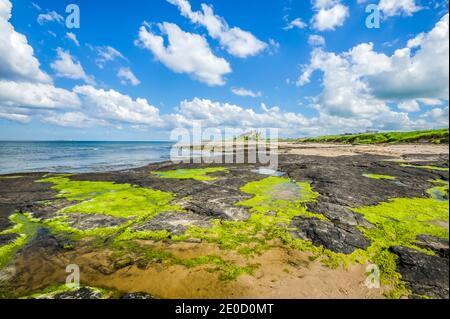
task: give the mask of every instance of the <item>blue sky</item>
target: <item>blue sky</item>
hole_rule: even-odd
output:
[[[448,127],[448,2],[444,0],[376,0],[267,0],[263,1],[249,0],[236,1],[190,0],[114,1],[100,0],[56,1],[0,0],[0,90],[0,139],[147,140],[167,139],[175,127],[190,127],[194,121],[202,121],[203,126],[218,129],[230,127],[243,129],[277,127],[281,136],[302,136],[374,130],[407,130]],[[371,3],[378,4],[381,15],[380,29],[367,29],[365,7]],[[70,29],[66,26],[66,5],[76,3],[80,10],[80,28]]]

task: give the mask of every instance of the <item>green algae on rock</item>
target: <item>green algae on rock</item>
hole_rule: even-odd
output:
[[[27,244],[36,234],[39,227],[40,227],[36,220],[34,220],[30,214],[15,213],[8,218],[15,224],[11,229],[0,232],[0,235],[12,234],[16,234],[19,236],[13,241],[5,245],[0,247],[0,269],[10,262],[16,252]]]
[[[209,176],[208,175],[213,173],[222,172],[228,172],[227,168],[219,167],[215,167],[211,168],[191,169],[181,169],[169,171],[157,172],[151,172],[151,174],[159,176],[160,178],[169,179],[191,179],[199,181],[212,181],[217,179],[217,177]]]
[[[128,184],[119,184],[108,182],[74,181],[67,177],[54,177],[38,181],[40,182],[47,182],[55,184],[52,188],[59,191],[58,197],[62,197],[72,201],[76,201],[81,202],[62,209],[59,213],[72,213],[101,214],[122,218],[144,217],[150,218],[164,211],[182,210],[178,205],[169,205],[175,198],[174,194],[164,192],[151,189],[138,187]]]
[[[41,291],[28,296],[23,297],[20,299],[110,299],[116,297],[117,293],[112,292],[105,289],[97,288],[86,286],[81,286],[62,284],[60,285],[56,285],[50,286],[46,288]]]
[[[236,205],[250,208],[251,216],[247,221],[224,221],[216,220],[212,221],[213,227],[209,228],[203,228],[194,226],[189,228],[183,236],[173,236],[171,240],[180,241],[196,238],[219,245],[222,249],[233,249],[242,254],[250,254],[259,253],[267,248],[267,242],[277,238],[281,239],[280,234],[287,233],[287,227],[295,216],[302,216],[308,218],[326,219],[323,215],[311,213],[307,209],[305,204],[315,200],[319,194],[312,191],[310,184],[306,182],[294,182],[288,178],[274,177],[269,177],[262,180],[248,183],[241,188],[241,192],[256,195],[252,198],[238,203]]]
[[[167,251],[147,245],[142,245],[138,243],[130,241],[117,242],[117,241],[112,244],[115,250],[115,258],[120,258],[131,254],[139,257],[151,262],[163,263],[165,266],[178,265],[188,268],[193,268],[202,266],[207,267],[206,270],[210,272],[220,272],[219,279],[227,281],[230,280],[234,280],[243,274],[252,275],[257,266],[252,264],[242,265],[238,265],[231,261],[227,261],[220,257],[221,256],[211,255],[200,256],[182,259]]]
[[[241,191],[245,193],[255,195],[253,198],[238,203],[237,205],[251,207],[252,211],[263,213],[273,212],[279,215],[288,217],[302,215],[306,217],[315,217],[319,219],[326,219],[323,215],[311,213],[306,210],[304,204],[315,200],[320,195],[313,191],[310,184],[306,182],[295,182],[287,178],[279,177],[269,177],[262,180],[248,183],[241,188]]]
[[[427,165],[418,165],[406,164],[404,163],[399,165],[402,167],[408,168],[412,168],[425,169],[430,170],[445,171],[449,171],[449,168],[444,167],[440,167]]]
[[[396,180],[396,177],[388,175],[374,174],[363,174],[363,176],[371,179],[384,180]]]
[[[401,246],[406,247],[432,255],[435,253],[416,246],[418,235],[428,235],[448,239],[449,237],[449,232],[448,228],[441,227],[435,223],[440,221],[448,224],[449,218],[449,212],[448,201],[442,201],[431,198],[396,198],[375,206],[370,206],[353,209],[354,211],[364,215],[362,216],[376,227],[372,228],[368,228],[360,227],[366,238],[372,241],[372,245],[368,248],[366,252],[368,259],[379,267],[381,272],[381,281],[392,284],[396,287],[391,293],[393,297],[399,297],[407,293],[407,291],[397,271],[397,256],[389,250],[395,246]]]
[[[448,181],[438,180],[434,180],[430,182],[437,184],[441,184],[428,190],[427,191],[427,195],[428,194],[433,198],[435,199],[444,201],[449,199],[449,183]]]

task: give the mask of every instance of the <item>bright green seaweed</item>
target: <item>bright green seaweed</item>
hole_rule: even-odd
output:
[[[160,178],[171,179],[191,179],[199,181],[210,181],[215,180],[218,178],[206,175],[219,172],[228,172],[227,168],[219,167],[212,167],[214,168],[191,169],[181,169],[169,171],[157,172],[151,172],[151,174],[159,176]]]
[[[404,164],[400,164],[401,167],[412,168],[425,169],[430,170],[445,171],[449,171],[449,168],[441,167],[426,165],[422,166],[420,165]]]
[[[146,217],[150,218],[164,211],[173,211],[182,210],[178,205],[169,205],[175,198],[174,194],[159,191],[151,189],[137,187],[129,184],[119,184],[107,182],[73,181],[66,177],[54,177],[42,180],[39,182],[47,182],[55,184],[52,188],[60,192],[58,196],[73,201],[81,202],[60,210],[61,213],[73,213],[102,214],[117,217],[129,218],[140,217]]]
[[[374,225],[374,228],[369,228],[359,227],[365,237],[372,241],[372,245],[367,249],[366,253],[370,261],[377,265],[380,269],[381,273],[381,278],[383,282],[393,284],[395,288],[391,293],[391,297],[399,297],[408,293],[401,280],[401,276],[397,272],[397,256],[389,250],[393,246],[402,246],[407,247],[430,254],[434,254],[433,252],[422,249],[416,245],[418,235],[429,235],[449,239],[449,233],[448,228],[441,227],[438,223],[443,222],[448,224],[449,218],[449,212],[448,201],[444,201],[433,198],[395,198],[388,202],[382,203],[376,206],[371,206],[354,209],[357,212],[362,214],[364,218]]]
[[[78,203],[60,210],[63,215],[48,220],[42,221],[42,225],[48,228],[54,233],[61,233],[70,234],[72,239],[76,240],[86,237],[102,237],[115,236],[109,246],[117,251],[136,252],[151,260],[157,260],[189,267],[212,265],[211,270],[216,270],[220,272],[220,277],[225,280],[232,280],[243,274],[251,274],[256,266],[253,265],[238,266],[217,256],[201,256],[189,259],[176,258],[172,254],[131,243],[130,240],[139,239],[161,240],[169,237],[170,233],[166,231],[152,231],[130,232],[130,225],[139,224],[149,220],[158,214],[165,211],[178,211],[182,214],[182,209],[176,205],[170,205],[171,201],[175,199],[175,195],[149,189],[136,187],[128,184],[118,184],[106,182],[72,181],[66,176],[57,176],[42,180],[39,182],[50,182],[54,184],[53,189],[60,191],[59,196]],[[70,226],[67,221],[70,213],[104,214],[116,217],[135,218],[126,222],[121,226],[105,228],[96,228],[88,230],[80,230]]]
[[[80,287],[64,284],[54,285],[47,287],[39,292],[33,294],[19,299],[53,299],[57,295],[65,293],[73,292],[78,290],[81,288],[86,288],[90,289],[93,293],[97,295],[99,299],[109,299],[114,298],[117,293],[104,289],[85,286],[80,286]]]
[[[396,177],[388,175],[372,174],[363,174],[363,176],[371,179],[384,180],[396,180]]]
[[[15,214],[11,217],[17,226],[1,233],[16,233],[22,235],[13,243],[0,248],[0,267],[10,260],[14,253],[21,247],[35,234],[37,227],[46,227],[57,233],[69,233],[80,239],[86,236],[102,237],[115,235],[109,246],[122,254],[136,253],[150,260],[158,260],[166,263],[193,267],[208,265],[214,267],[208,269],[220,271],[222,279],[233,279],[242,274],[251,274],[256,266],[252,265],[239,266],[216,256],[201,256],[189,259],[181,259],[167,252],[138,244],[132,239],[141,239],[183,241],[191,239],[197,239],[216,244],[221,248],[235,250],[244,255],[257,254],[268,249],[270,240],[279,239],[287,246],[312,253],[311,259],[319,258],[324,264],[333,267],[357,262],[362,263],[370,261],[380,268],[382,282],[394,286],[389,296],[400,297],[409,293],[405,287],[397,270],[397,256],[389,250],[394,246],[404,246],[430,254],[434,254],[416,245],[418,235],[425,234],[445,238],[449,237],[448,229],[440,226],[449,221],[448,204],[448,182],[440,180],[430,181],[438,185],[428,190],[429,198],[395,198],[375,206],[362,207],[353,209],[376,227],[371,228],[359,227],[364,236],[373,242],[367,250],[358,249],[349,255],[335,253],[323,247],[316,247],[310,241],[293,238],[290,232],[289,225],[295,216],[328,220],[323,215],[309,212],[306,203],[315,201],[320,194],[313,191],[310,184],[306,182],[298,182],[282,177],[270,177],[244,185],[240,191],[254,196],[235,205],[250,208],[250,218],[245,221],[228,221],[214,220],[212,228],[189,227],[185,234],[180,236],[173,236],[167,231],[152,231],[130,232],[130,225],[146,222],[163,211],[183,211],[176,205],[170,205],[176,195],[130,185],[105,182],[73,181],[67,176],[55,176],[41,181],[54,183],[53,189],[59,191],[59,196],[76,203],[61,210],[61,216],[38,223],[26,214]],[[68,217],[70,213],[102,214],[129,219],[122,226],[81,231],[68,225]],[[174,173],[161,178],[190,178],[204,180],[215,179],[205,175],[211,172],[192,170],[187,173]],[[396,179],[391,176],[371,174],[369,178],[388,179]],[[214,168],[215,172],[226,170]]]
[[[246,221],[223,221],[217,220],[213,222],[213,228],[202,228],[194,226],[190,227],[184,235],[180,236],[174,236],[172,240],[184,240],[195,238],[203,240],[207,242],[218,244],[220,248],[229,249],[234,249],[243,254],[249,254],[258,253],[267,248],[267,242],[275,238],[281,239],[288,231],[287,227],[295,216],[302,216],[308,218],[314,217],[322,220],[326,219],[323,215],[311,213],[306,209],[305,203],[314,201],[318,197],[318,193],[312,191],[310,184],[305,182],[294,182],[287,178],[277,177],[269,177],[259,181],[251,182],[245,185],[241,189],[242,192],[255,195],[253,198],[235,204],[241,206],[250,207],[250,218]]]
[[[448,181],[438,180],[433,180],[432,183],[439,184],[439,186],[436,186],[428,190],[427,189],[427,194],[431,195],[429,196],[435,199],[445,201],[443,200],[448,200],[449,188],[449,183]]]
[[[10,229],[0,232],[0,234],[15,234],[20,235],[14,241],[10,243],[0,247],[0,269],[10,262],[16,252],[27,244],[36,234],[38,228],[40,227],[36,220],[32,218],[30,214],[15,213],[9,218],[15,225]]]

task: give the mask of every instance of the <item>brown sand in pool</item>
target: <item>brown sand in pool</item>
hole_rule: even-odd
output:
[[[307,253],[292,250],[279,246],[275,246],[259,256],[248,259],[230,251],[221,250],[210,244],[179,243],[173,244],[142,242],[140,244],[161,248],[181,258],[191,258],[196,256],[217,255],[225,259],[244,265],[250,263],[259,265],[253,275],[242,275],[238,279],[230,281],[220,280],[218,272],[211,272],[211,267],[207,265],[193,268],[188,268],[178,265],[165,265],[161,263],[151,263],[143,267],[135,264],[115,271],[110,260],[111,252],[106,250],[93,251],[88,246],[50,256],[46,256],[40,253],[21,255],[16,259],[16,276],[14,280],[14,288],[18,293],[27,294],[58,283],[64,283],[67,275],[64,268],[69,264],[76,264],[80,266],[81,274],[81,284],[112,289],[124,292],[144,292],[162,298],[277,298],[383,298],[383,289],[369,289],[364,284],[366,277],[364,265],[355,265],[348,268],[331,269],[323,266],[317,261],[310,261]]]

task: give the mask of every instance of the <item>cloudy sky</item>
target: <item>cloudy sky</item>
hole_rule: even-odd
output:
[[[448,0],[244,0],[240,1],[194,0],[159,0],[143,1],[77,0],[80,11],[80,28],[68,28],[66,6],[75,1],[29,0],[0,0],[0,139],[53,140],[165,140],[175,127],[190,128],[194,121],[202,121],[204,127],[221,128],[279,128],[281,136],[304,136],[372,130],[409,130],[448,127],[449,73],[449,37]],[[366,6],[376,3],[381,13],[380,29],[366,28]]]

